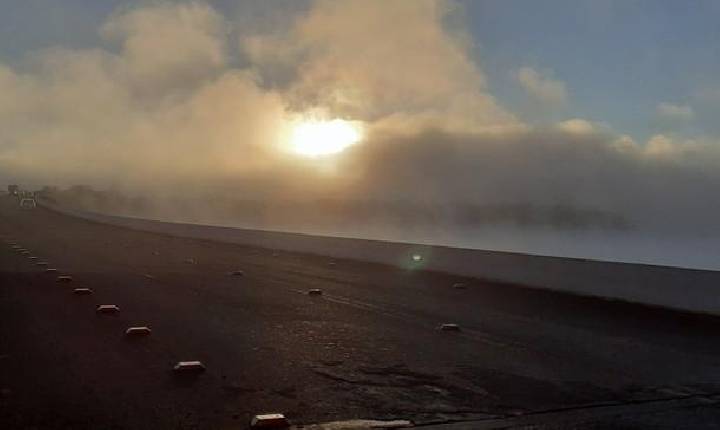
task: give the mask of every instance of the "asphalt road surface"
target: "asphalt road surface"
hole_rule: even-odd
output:
[[[254,413],[282,411],[297,425],[358,418],[413,420],[418,427],[455,429],[496,428],[720,428],[720,319],[597,299],[586,298],[388,266],[139,232],[85,221],[43,209],[21,210],[14,199],[0,198],[0,343],[0,429],[243,429]],[[180,360],[201,360],[208,369],[200,375],[178,376],[171,369]],[[153,334],[140,340],[123,337],[126,327],[148,325]],[[96,304],[117,304],[121,311],[116,315],[96,315]],[[458,323],[460,332],[437,330],[441,323]],[[82,287],[92,288],[95,294],[77,297],[71,290]],[[31,252],[25,256],[10,247],[13,240]],[[47,261],[58,273],[46,273],[36,261]],[[59,283],[57,275],[70,274],[73,282]],[[314,287],[323,290],[321,297],[305,294]],[[244,276],[229,276],[233,270],[244,270]],[[467,284],[465,289],[453,288],[458,281]]]

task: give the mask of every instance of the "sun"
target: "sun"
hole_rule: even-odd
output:
[[[299,121],[292,127],[290,137],[290,144],[293,151],[298,154],[309,157],[317,157],[339,153],[348,147],[357,143],[362,139],[363,132],[362,128],[357,122],[338,119],[332,120],[311,120]]]

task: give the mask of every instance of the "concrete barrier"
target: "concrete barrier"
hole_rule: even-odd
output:
[[[45,207],[61,213],[97,222],[139,230],[191,238],[195,238],[262,247],[276,250],[309,253],[338,258],[345,258],[387,264],[414,269],[424,269],[582,295],[616,299],[688,311],[720,315],[720,271],[700,270],[662,266],[531,255],[526,254],[369,240],[319,236],[305,234],[254,230],[217,226],[167,222],[86,212],[43,203]]]

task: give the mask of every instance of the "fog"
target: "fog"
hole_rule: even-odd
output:
[[[231,19],[204,2],[144,2],[116,11],[98,30],[97,48],[83,49],[61,46],[29,53],[17,61],[0,65],[0,180],[33,188],[80,184],[111,191],[110,203],[64,194],[61,198],[89,209],[175,220],[522,251],[695,266],[710,264],[718,235],[720,175],[717,141],[657,135],[641,143],[607,125],[580,118],[545,124],[532,124],[505,108],[492,95],[472,41],[463,29],[461,6],[451,1],[316,1],[293,7],[250,6],[244,19]],[[293,153],[287,140],[294,120],[307,117],[358,121],[365,125],[363,141],[334,156],[307,158]]]

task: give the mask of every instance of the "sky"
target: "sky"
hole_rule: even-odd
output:
[[[0,0],[0,180],[64,186],[79,183],[159,195],[215,192],[264,199],[306,199],[331,197],[417,201],[435,204],[515,204],[570,205],[618,214],[636,224],[675,224],[712,227],[720,213],[720,124],[714,117],[720,105],[719,2],[549,0],[544,2],[460,0],[306,0],[232,1]],[[362,131],[362,139],[341,152],[320,157],[304,157],[292,152],[292,141],[299,125],[344,121]]]
[[[720,1],[679,2],[665,0],[633,1],[607,1],[577,0],[532,2],[510,1],[467,2],[468,20],[488,74],[498,96],[510,106],[520,109],[523,95],[505,77],[508,70],[527,65],[536,69],[552,71],[554,78],[564,83],[568,92],[568,102],[565,113],[574,112],[579,116],[605,122],[637,138],[647,138],[656,133],[671,131],[688,135],[715,134],[720,130],[713,118],[718,106],[703,97],[714,94],[716,99],[720,73],[720,50],[716,42],[720,37],[720,29],[716,24],[720,11]],[[658,106],[663,103],[690,108],[694,114],[691,121],[666,124],[658,116]]]
[[[720,2],[713,0],[698,0],[688,3],[666,0],[551,0],[540,2],[517,0],[465,0],[457,2],[464,10],[462,20],[473,41],[472,54],[480,59],[490,87],[499,102],[533,122],[570,117],[580,117],[607,124],[640,140],[646,140],[658,133],[672,133],[689,137],[720,135],[720,126],[714,114],[720,106],[720,30],[716,23],[720,13]],[[0,19],[0,59],[12,63],[30,52],[54,46],[92,47],[100,43],[97,30],[110,14],[135,2],[116,0],[2,0]],[[303,10],[309,2],[270,0],[265,7],[257,1],[223,0],[207,2],[229,18],[250,26],[256,16],[267,17],[276,9]],[[527,66],[540,73],[540,78],[554,80],[563,85],[566,96],[549,111],[539,114],[530,94],[513,74]],[[675,106],[680,110],[664,111],[661,106]]]

